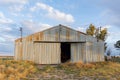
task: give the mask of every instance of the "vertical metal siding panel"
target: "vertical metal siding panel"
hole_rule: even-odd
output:
[[[14,60],[17,60],[16,56],[17,58],[17,44],[16,43],[18,42],[15,42],[14,45]]]
[[[87,53],[88,53],[87,47],[87,43],[85,43],[86,55],[85,56],[86,64],[88,61]]]
[[[26,51],[25,56],[25,60],[27,60],[27,41],[25,44],[26,48],[25,49]]]
[[[76,55],[75,50],[75,44],[71,44],[71,45],[72,54],[71,52],[72,56],[73,54],[72,59],[74,63],[76,61],[76,57],[75,53]]]
[[[28,42],[28,48],[27,46],[28,50],[27,48],[28,52],[27,57],[28,59],[26,60],[30,61],[30,42]]]
[[[46,61],[46,64],[49,64],[49,59],[48,56],[49,56],[48,48],[49,48],[50,43],[49,45],[47,45],[47,43],[46,43],[47,46],[46,46],[46,60],[48,60]],[[48,46],[48,47],[47,47]]]
[[[35,43],[36,52],[35,53],[35,61],[38,65],[39,61],[39,51],[40,53],[39,48],[39,44]]]
[[[82,43],[77,44],[79,45],[78,50],[79,48],[79,61],[82,61],[82,56],[83,58],[82,53]]]
[[[52,49],[55,49],[53,50],[52,51],[52,56],[53,60],[52,63],[55,64],[55,60],[56,56],[55,54],[57,53],[54,53],[56,49],[56,48],[53,47],[56,45],[52,44]]]
[[[74,62],[78,61],[77,60],[77,56],[76,45],[74,43]]]
[[[55,28],[44,31],[43,32],[43,40],[41,41],[49,41],[47,40],[52,41],[58,41],[58,36],[60,36],[55,34],[59,32],[59,27],[57,27]]]
[[[28,61],[29,59],[29,42],[27,42],[27,57],[26,55]]]
[[[87,50],[86,55],[87,62],[90,62],[91,60],[91,56],[90,43],[88,42],[86,42],[86,52]]]
[[[30,56],[30,59],[28,60],[32,61],[32,45],[30,41],[30,54],[29,52]]]
[[[88,48],[88,41],[86,44],[86,52],[87,50],[86,57],[88,63],[89,59],[89,55],[88,57],[89,53],[89,48],[88,50],[89,46]]]
[[[25,60],[25,41],[23,39],[23,60]]]
[[[37,63],[38,64],[37,60],[38,54],[37,56],[38,52],[37,50],[38,50],[37,46],[38,48],[38,44],[34,44],[35,45],[34,48],[35,52],[35,56],[34,60],[35,58],[35,63]]]
[[[43,49],[41,45],[41,43],[33,43],[38,45],[37,49],[36,47],[37,54],[36,52],[36,56],[40,59],[36,59],[37,64],[41,64],[42,62],[42,57],[41,57],[43,53],[42,54],[42,49]],[[38,61],[37,62],[37,60],[38,60]]]
[[[50,65],[52,61],[52,54],[51,50],[52,52],[51,45],[49,45],[48,50],[49,53],[48,54],[49,59],[48,57],[49,61],[48,59],[49,63]]]
[[[17,55],[18,49],[17,51],[18,47],[17,49],[18,46],[16,41],[15,43],[15,60],[17,60]]]
[[[82,43],[81,46],[81,50],[82,62],[86,62],[84,61],[85,49],[85,45],[84,44],[86,43]]]
[[[44,59],[43,57],[44,64],[48,64],[45,62],[47,61],[46,54],[46,50],[47,46],[45,42],[43,45],[44,45],[44,54],[43,52],[44,56]],[[49,44],[49,43],[48,42],[48,44]]]
[[[28,56],[28,60],[31,61],[31,45],[29,41],[29,48],[28,52],[29,50]]]
[[[15,42],[15,50],[14,55],[15,53],[15,58],[13,59],[17,60],[17,45],[18,47],[17,42]]]
[[[31,42],[30,41],[31,47],[31,61],[33,61],[33,55],[34,57],[33,50],[33,46],[32,48],[33,43]]]
[[[81,48],[79,43],[77,43],[77,61],[78,63],[81,59]]]
[[[19,46],[19,42],[18,45],[18,51],[17,56],[17,60],[19,60],[19,48],[20,50]]]
[[[49,59],[49,63],[50,65],[52,61],[51,57],[52,59],[52,49],[50,48],[52,48],[50,44],[48,48],[49,54],[48,52]]]
[[[23,55],[23,60],[27,60],[25,58],[26,54],[25,56],[26,46],[25,41],[22,43],[24,44],[23,51],[24,57]]]
[[[62,28],[61,27],[60,39],[62,41],[66,41],[66,29]]]
[[[20,42],[18,45],[18,60],[20,60]]]
[[[99,45],[99,49],[100,61],[104,61],[104,42],[103,41],[99,41],[98,44]]]
[[[35,54],[34,52],[35,55],[34,58],[35,56],[34,61],[36,64],[37,62],[37,44],[35,42],[34,46],[34,50]]]
[[[19,57],[19,43],[17,43],[17,60],[20,60],[18,59]]]
[[[18,43],[18,60],[20,60],[20,43]]]
[[[51,63],[50,61],[51,65],[54,59],[54,55],[53,57],[52,51],[53,47],[51,46],[49,51],[51,52],[50,57],[51,55]]]
[[[93,62],[95,62],[95,41],[93,44]]]
[[[77,31],[75,31],[75,41],[78,41]]]
[[[30,44],[30,48],[29,52],[30,50],[29,56],[29,58],[30,56],[29,61],[32,61],[32,46],[30,41],[29,46]]]
[[[50,58],[49,59],[51,65],[53,61],[52,47],[52,43],[49,47],[49,50],[48,50]]]
[[[44,53],[44,47],[43,43],[39,43],[41,44],[42,51],[41,52],[42,56],[41,60],[42,60],[41,64],[44,64],[44,55],[45,51]]]
[[[59,56],[58,57],[58,62],[60,65],[61,61],[61,51],[60,44],[61,43],[57,44],[58,50],[57,51]]]
[[[17,59],[18,61],[19,53],[19,44],[17,42]]]
[[[42,56],[41,57],[42,51],[41,53],[42,50],[40,42],[39,44],[37,43],[34,43],[39,45],[39,50],[38,57],[39,57],[38,61],[39,59],[38,64],[41,64],[41,60]]]
[[[72,59],[71,57],[71,62],[77,62],[81,61],[84,62],[84,57],[86,57],[85,53],[86,55],[86,51],[84,50],[86,50],[84,45],[86,44],[84,43],[71,43],[71,55]]]
[[[31,54],[32,52],[31,57],[31,61],[34,62],[34,51],[33,42],[31,42]]]
[[[42,62],[38,64],[58,64],[60,60],[61,59],[57,57],[60,55],[60,51],[59,53],[60,49],[60,44],[58,43],[34,43],[37,44],[41,44],[39,48],[41,48],[41,52],[39,49],[40,54],[39,58],[39,62],[40,61]],[[41,55],[41,59],[40,57]],[[37,50],[38,50],[38,49],[37,48]]]
[[[83,62],[86,62],[86,45],[85,47],[86,43],[83,43],[82,51],[83,50],[82,52],[83,56]]]
[[[31,61],[33,61],[34,54],[33,50],[34,52],[33,47],[33,43],[31,41]]]
[[[30,42],[28,42],[28,61],[30,61],[30,53],[31,53],[30,51],[31,47],[30,49],[31,45],[30,47]]]
[[[32,49],[31,42],[29,43],[30,47],[29,45],[30,49],[29,52],[30,50],[29,54],[29,58],[30,56],[29,60],[32,61]]]
[[[54,49],[54,43],[50,44],[52,45],[51,48],[55,50],[50,51],[53,53],[51,53],[52,55],[52,59],[53,57],[52,62],[54,65],[55,63],[55,56],[56,58],[55,54],[57,53],[54,53],[56,49],[55,47]]]
[[[23,58],[22,60],[24,60],[24,50],[25,46],[24,45],[25,45],[23,40]]]
[[[71,61],[69,62],[74,62],[74,55],[73,48],[73,44],[71,44],[71,49],[70,47],[71,53]]]
[[[49,56],[48,48],[49,48],[49,45],[47,45],[47,43],[46,44],[47,45],[46,47],[46,64],[49,64],[48,62],[49,62],[49,59],[48,56]],[[47,46],[48,46],[48,47]]]
[[[75,48],[76,54],[76,62],[78,62],[78,50],[79,52],[78,48],[78,44],[74,44],[76,45],[76,50]]]
[[[56,57],[58,57],[56,56],[56,48],[55,48],[55,44],[52,44],[52,47],[53,47],[54,51],[52,50],[52,53],[54,53],[53,55],[53,64],[55,64],[56,61]],[[55,53],[54,52],[55,52]]]
[[[27,56],[28,53],[28,43],[26,41],[26,61],[27,59],[28,54]]]
[[[84,50],[84,43],[81,43],[80,48],[81,46],[81,61],[84,62],[83,57],[84,59],[84,55],[82,54],[86,54],[84,52],[85,48]]]
[[[79,58],[78,56],[78,61],[82,61],[82,51],[81,50],[82,46],[80,45],[83,43],[78,43],[78,52],[79,56],[78,54]]]
[[[39,55],[40,51],[39,53],[40,44],[36,44],[36,63],[39,64]]]
[[[70,31],[70,41],[73,41],[73,31]]]

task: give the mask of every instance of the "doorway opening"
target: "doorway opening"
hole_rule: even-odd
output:
[[[71,58],[71,50],[70,43],[63,42],[62,44],[61,42],[61,62],[64,63],[70,60]]]

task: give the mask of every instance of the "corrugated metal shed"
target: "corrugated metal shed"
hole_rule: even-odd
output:
[[[97,42],[97,39],[91,36],[86,35],[86,34],[72,29],[62,25],[59,25],[43,31],[30,35],[26,37],[22,38],[22,43],[20,38],[15,41],[15,59],[18,60],[27,60],[32,61],[38,64],[59,64],[63,61],[60,59],[65,59],[64,62],[67,59],[72,62],[77,62],[81,61],[86,62],[91,62],[104,61],[104,42],[102,41]],[[60,46],[65,46],[64,49]],[[66,59],[64,58],[66,55]],[[69,56],[71,57],[68,57]]]

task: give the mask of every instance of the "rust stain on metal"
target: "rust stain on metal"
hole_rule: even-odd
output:
[[[39,40],[39,34],[37,33],[35,34],[34,35],[34,40]]]
[[[82,33],[69,28],[63,26],[62,28],[61,26],[61,34],[59,31],[59,26],[58,28],[54,28],[48,29],[44,31],[36,33],[26,37],[22,38],[22,43],[20,38],[16,40],[15,41],[15,58],[16,60],[20,60],[20,59],[33,61],[38,64],[56,64],[61,63],[60,56],[61,58],[60,53],[61,53],[60,44],[62,41],[69,42],[71,45],[71,61],[76,62],[81,60],[82,61],[83,59],[83,62],[87,62],[102,61],[104,60],[104,50],[103,45],[104,47],[104,42],[102,41],[96,42],[97,40],[90,36],[87,36]],[[34,43],[33,42],[33,41],[39,41]],[[61,41],[59,41],[59,39],[60,37]],[[47,41],[49,42],[44,42]]]
[[[70,40],[70,29],[66,29],[66,40]]]
[[[21,42],[20,47],[20,60],[22,60],[23,52],[23,47]]]
[[[43,40],[43,34],[44,36],[43,32],[40,32],[39,35],[39,40]]]
[[[55,38],[56,41],[59,41],[59,35],[58,31],[56,31]]]
[[[21,39],[23,38],[18,38],[20,39],[15,40],[15,42],[21,42]]]

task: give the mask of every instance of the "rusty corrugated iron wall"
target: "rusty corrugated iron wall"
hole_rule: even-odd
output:
[[[93,62],[104,61],[104,42],[102,41],[98,41],[97,43],[97,39],[91,36],[89,36],[81,32],[76,31],[70,28],[63,26],[57,26],[52,28],[33,34],[23,38],[21,43],[21,39],[17,39],[15,42],[15,59],[18,60],[27,60],[32,61],[38,64],[57,64],[61,63],[60,57],[61,59],[60,53],[61,55],[61,50],[60,43],[63,42],[69,42],[71,45],[71,62],[76,62],[80,61],[87,62]]]
[[[85,47],[85,43],[71,43],[71,62],[81,62],[79,61],[84,62],[85,62],[85,57],[86,59],[85,54],[86,52]]]
[[[39,63],[44,64],[59,64],[61,62],[60,59],[60,43],[34,43],[35,59],[34,62],[38,64],[41,64]]]

